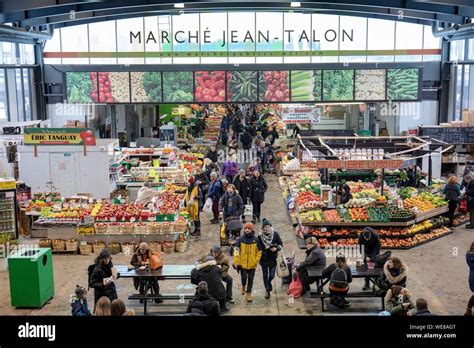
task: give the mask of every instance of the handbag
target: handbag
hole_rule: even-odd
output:
[[[163,267],[163,262],[161,254],[158,252],[154,253],[153,252],[150,258],[150,268],[151,270],[155,270]]]
[[[300,278],[298,272],[295,272],[296,276],[294,277],[293,278],[291,283],[287,291],[287,293],[290,297],[291,296],[296,299],[300,297],[301,297],[303,290],[303,286]]]
[[[281,278],[288,277],[289,275],[289,271],[288,266],[286,260],[286,258],[284,254],[283,249],[277,252],[277,266],[276,270],[277,272],[277,276]]]
[[[244,205],[244,210],[243,214],[244,216],[248,216],[252,217],[253,215],[253,205],[248,199],[248,204]]]
[[[207,213],[212,213],[212,205],[213,203],[211,198],[207,198],[205,203],[203,207],[203,211]]]

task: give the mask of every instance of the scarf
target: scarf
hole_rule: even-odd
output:
[[[272,245],[273,238],[274,236],[274,231],[272,226],[270,233],[266,234],[262,230],[260,234],[261,239],[266,249],[269,249]]]

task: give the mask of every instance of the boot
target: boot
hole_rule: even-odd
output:
[[[244,296],[246,293],[245,286],[241,286],[240,290],[242,295]]]
[[[472,308],[468,308],[470,307],[466,308],[466,310],[464,314],[464,316],[472,316]]]
[[[370,290],[370,284],[369,280],[365,280],[365,284],[363,288],[361,289],[364,291]]]
[[[200,221],[195,221],[195,229],[191,235],[197,237],[201,236],[201,234]]]
[[[249,294],[248,291],[245,295],[245,300],[250,303],[251,302],[253,301],[253,298],[250,292]]]
[[[267,289],[265,292],[265,299],[269,299],[270,297],[270,293]]]

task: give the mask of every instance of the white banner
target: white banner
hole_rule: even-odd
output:
[[[285,124],[315,124],[320,122],[322,109],[319,107],[282,107],[282,119]]]

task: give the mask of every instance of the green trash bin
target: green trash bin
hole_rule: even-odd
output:
[[[54,296],[54,283],[52,259],[52,253],[50,248],[21,248],[11,253],[8,258],[8,265],[10,285],[11,306],[18,308],[40,308]]]

